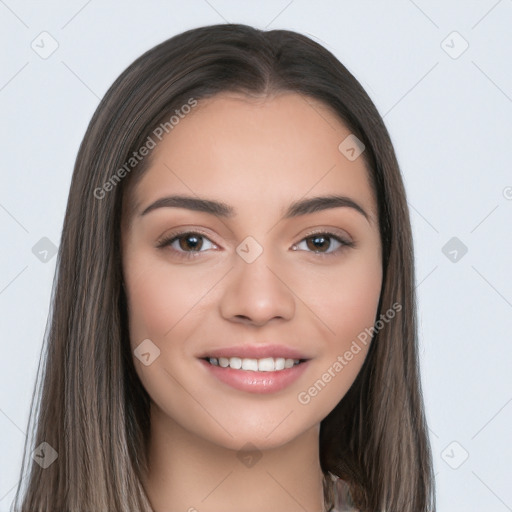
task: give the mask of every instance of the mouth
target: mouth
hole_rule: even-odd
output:
[[[308,361],[308,359],[296,359],[281,357],[269,357],[257,359],[253,358],[233,357],[208,357],[199,358],[213,366],[254,372],[278,372],[292,368]]]
[[[196,356],[201,364],[210,376],[224,384],[240,391],[258,394],[276,393],[289,387],[305,373],[311,364],[312,356],[296,346],[284,344],[263,344],[242,344],[208,349]]]
[[[267,357],[258,359],[237,357],[219,357],[208,356],[197,359],[213,378],[228,386],[237,390],[253,394],[270,394],[285,390],[301,377],[311,363],[311,359],[296,359],[280,357]]]

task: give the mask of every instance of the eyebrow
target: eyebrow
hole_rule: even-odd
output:
[[[154,210],[165,207],[182,208],[202,212],[223,218],[230,218],[236,215],[235,209],[231,206],[219,201],[202,198],[183,195],[174,195],[160,198],[145,208],[138,216],[143,216]],[[282,218],[287,219],[334,208],[345,207],[351,208],[355,210],[365,217],[368,222],[371,223],[371,218],[367,212],[355,201],[347,196],[332,195],[302,199],[291,203]]]

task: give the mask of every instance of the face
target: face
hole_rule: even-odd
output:
[[[351,132],[322,104],[292,93],[259,100],[226,93],[200,102],[192,112],[181,119],[153,151],[152,164],[127,199],[136,205],[132,216],[123,208],[122,245],[123,274],[128,301],[129,329],[135,367],[160,419],[220,446],[237,449],[249,441],[262,449],[280,445],[319,425],[350,388],[362,365],[369,346],[357,341],[360,334],[374,324],[382,283],[381,250],[376,207],[363,157],[348,159],[337,147]],[[190,203],[172,202],[153,204],[160,199],[176,195],[222,203],[227,211],[194,210]],[[347,200],[333,204],[317,201],[316,206],[289,212],[291,204],[321,196],[342,196]],[[252,369],[254,364],[274,371],[237,369],[237,355]],[[218,364],[228,359],[230,367],[214,366],[203,358],[216,355]],[[284,359],[308,360],[279,371]]]

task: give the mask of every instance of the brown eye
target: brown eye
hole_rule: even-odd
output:
[[[355,246],[354,242],[347,240],[328,232],[320,232],[309,235],[297,244],[293,246],[293,250],[297,250],[301,244],[305,243],[306,249],[314,253],[327,256],[335,255],[345,248]]]
[[[170,248],[173,253],[179,257],[195,257],[200,255],[200,253],[211,248],[217,248],[206,236],[196,232],[190,232],[186,232],[172,233],[159,242],[157,243],[157,247],[163,249]],[[205,243],[211,246],[205,245]]]
[[[317,252],[323,252],[328,250],[331,245],[330,238],[329,236],[321,235],[314,235],[307,238],[307,245],[310,250]]]
[[[189,250],[196,251],[200,250],[203,244],[202,240],[203,238],[202,236],[194,233],[190,233],[188,234],[182,235],[175,238],[179,241],[180,248],[185,251]]]

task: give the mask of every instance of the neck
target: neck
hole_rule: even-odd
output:
[[[198,436],[180,426],[151,403],[151,432],[148,450],[149,470],[143,482],[154,512],[159,512],[180,510],[190,512],[224,512],[231,510],[246,512],[255,510],[297,512],[324,512],[323,475],[319,460],[319,424],[284,445],[270,449],[243,452],[226,448]]]

